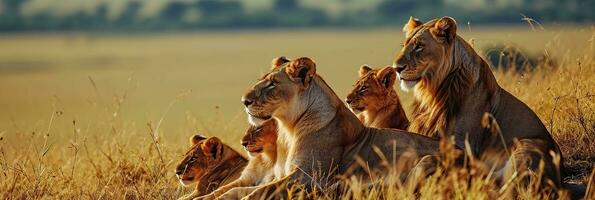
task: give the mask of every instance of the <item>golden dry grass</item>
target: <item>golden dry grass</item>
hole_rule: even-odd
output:
[[[191,189],[179,186],[173,174],[174,168],[188,144],[187,138],[197,132],[218,137],[240,151],[238,141],[247,125],[238,97],[267,69],[271,58],[282,55],[290,57],[309,56],[317,60],[319,72],[340,96],[344,96],[356,78],[358,66],[365,63],[375,66],[390,64],[403,37],[398,29],[362,30],[300,30],[172,33],[137,35],[98,35],[81,33],[4,35],[0,36],[0,138],[0,197],[6,199],[175,199]],[[573,171],[573,182],[586,182],[595,162],[595,64],[594,28],[590,27],[547,27],[534,32],[528,27],[460,28],[460,33],[479,50],[492,45],[514,45],[527,50],[531,54],[545,54],[557,63],[557,68],[538,67],[535,71],[518,73],[499,70],[495,71],[499,83],[534,109],[561,146],[567,166]],[[418,193],[423,198],[442,198],[473,199],[494,197],[492,193],[498,190],[490,180],[460,180],[452,175],[431,177]],[[397,187],[375,187],[371,189],[353,183],[349,193],[357,199],[411,198],[413,194]],[[518,197],[524,199],[539,197],[536,192],[523,190]],[[400,93],[407,107],[411,99],[410,94]],[[466,172],[452,173],[462,177]]]

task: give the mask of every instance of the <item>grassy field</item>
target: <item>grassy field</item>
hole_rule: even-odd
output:
[[[239,96],[262,74],[268,70],[271,58],[282,55],[290,57],[309,56],[318,62],[318,71],[340,96],[344,97],[356,79],[359,66],[366,63],[376,67],[390,64],[398,50],[404,35],[397,29],[377,29],[373,30],[291,30],[134,34],[38,33],[0,35],[0,171],[0,199],[175,199],[191,189],[179,186],[173,172],[176,164],[187,146],[189,137],[195,133],[219,137],[240,152],[239,139],[247,126]],[[539,66],[532,72],[496,71],[498,82],[506,89],[533,108],[559,143],[566,158],[566,164],[574,172],[574,182],[586,182],[595,162],[595,28],[591,27],[546,26],[544,30],[525,27],[502,27],[488,28],[460,27],[458,32],[483,54],[491,46],[510,45],[523,49],[527,56],[544,55],[553,61],[553,67]],[[399,93],[407,111],[411,94]],[[362,193],[360,197],[372,199],[378,196]],[[462,192],[453,196],[464,197]]]

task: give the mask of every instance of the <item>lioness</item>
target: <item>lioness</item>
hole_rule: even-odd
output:
[[[488,65],[465,40],[457,35],[457,25],[454,19],[447,17],[431,20],[425,24],[412,17],[404,27],[406,37],[400,54],[396,58],[393,65],[401,82],[401,88],[406,91],[413,90],[414,97],[412,120],[409,131],[433,137],[455,136],[455,144],[463,148],[467,137],[473,153],[481,157],[497,169],[501,177],[507,177],[517,170],[523,172],[528,170],[537,171],[540,161],[544,161],[545,167],[544,175],[555,187],[560,185],[560,170],[555,164],[552,153],[561,155],[558,146],[538,117],[528,106],[499,86]],[[493,115],[499,124],[502,135],[490,135],[489,131],[483,128],[480,122],[485,112]]]
[[[389,66],[381,69],[373,69],[366,65],[362,65],[359,71],[359,79],[354,86],[353,90],[347,95],[346,102],[354,113],[355,113],[365,126],[379,128],[393,128],[407,130],[409,123],[398,96],[393,86],[394,86],[396,79],[395,69]]]
[[[282,188],[284,183],[297,183],[302,185],[308,190],[325,187],[335,182],[331,177],[356,165],[356,157],[364,162],[365,167],[349,171],[357,175],[365,175],[368,169],[386,171],[386,167],[393,167],[398,159],[400,165],[404,162],[403,172],[408,173],[418,156],[431,155],[438,155],[439,143],[431,138],[420,135],[397,130],[369,128],[364,126],[359,120],[344,104],[332,90],[316,72],[316,64],[309,58],[303,57],[292,61],[282,58],[278,58],[273,61],[275,65],[271,71],[260,79],[241,99],[244,104],[251,123],[258,125],[272,118],[276,120],[279,128],[277,145],[279,149],[284,149],[285,154],[277,157],[285,157],[285,160],[277,160],[275,168],[280,169],[285,176],[279,176],[277,180],[259,188],[249,195],[248,199],[257,199],[263,195],[267,196],[276,193],[276,189]],[[279,195],[287,197],[286,190],[281,189]]]
[[[250,126],[246,133],[242,139],[242,143],[249,155],[249,160],[247,165],[238,179],[228,184],[223,186],[209,194],[198,198],[196,198],[205,200],[218,198],[219,199],[236,199],[250,194],[255,188],[254,186],[272,181],[274,179],[273,166],[275,164],[277,153],[276,149],[277,133],[277,126],[275,120],[269,120],[261,126]]]
[[[237,179],[248,162],[247,159],[231,148],[223,143],[216,137],[206,138],[200,135],[196,135],[190,138],[191,143],[191,147],[186,153],[184,158],[178,165],[175,172],[182,185],[187,186],[193,183],[197,183],[196,189],[191,193],[179,199],[192,199],[209,193],[221,186],[229,183]]]

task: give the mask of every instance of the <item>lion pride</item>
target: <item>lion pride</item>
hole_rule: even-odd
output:
[[[304,57],[291,61],[282,57],[274,60],[272,70],[264,76],[241,98],[251,123],[255,125],[259,125],[271,119],[276,120],[279,129],[277,142],[278,158],[274,168],[280,169],[281,173],[275,172],[277,180],[259,188],[249,195],[247,199],[257,199],[277,193],[287,200],[287,193],[282,189],[286,183],[297,183],[304,186],[309,191],[327,187],[336,182],[333,177],[337,174],[347,172],[351,174],[364,176],[371,172],[386,172],[388,167],[400,167],[404,174],[421,169],[432,167],[432,162],[425,162],[431,166],[414,166],[419,157],[435,156],[439,154],[439,142],[428,137],[400,130],[370,128],[363,125],[316,72],[316,63],[309,58]],[[357,163],[358,157],[364,163]]]
[[[346,102],[354,113],[355,113],[365,126],[379,128],[392,128],[406,130],[409,124],[408,120],[397,93],[393,87],[396,80],[396,74],[394,69],[389,66],[379,69],[373,69],[366,65],[362,65],[359,71],[359,78],[351,92],[347,95]]]
[[[401,87],[405,91],[412,90],[415,97],[409,131],[433,137],[455,136],[455,142],[458,147],[463,147],[467,138],[473,154],[495,167],[501,177],[509,177],[516,171],[524,172],[537,170],[541,160],[545,165],[544,175],[549,181],[542,182],[557,188],[561,183],[560,171],[552,153],[562,156],[558,146],[538,117],[528,106],[499,86],[489,66],[464,39],[457,35],[457,25],[454,19],[445,17],[424,23],[411,17],[404,29],[406,36],[401,52],[396,58],[393,65],[397,72]],[[501,135],[492,135],[482,127],[480,122],[484,113],[489,113],[496,119],[501,129]]]

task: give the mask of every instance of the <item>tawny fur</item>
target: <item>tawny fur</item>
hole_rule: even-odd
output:
[[[259,188],[250,195],[247,199],[258,199],[262,196],[270,196],[285,183],[298,183],[308,190],[324,188],[335,182],[334,175],[348,173],[348,175],[366,176],[369,169],[375,172],[386,173],[386,167],[395,166],[398,159],[405,175],[411,170],[420,156],[428,155],[433,156],[438,154],[439,145],[437,141],[427,137],[403,131],[396,130],[369,128],[364,126],[359,120],[343,103],[321,77],[316,74],[316,65],[310,58],[300,58],[273,68],[271,72],[264,76],[243,98],[248,113],[251,118],[257,118],[249,121],[257,122],[264,118],[272,117],[277,121],[279,128],[278,149],[283,149],[285,153],[278,152],[278,158],[275,165],[277,180]],[[363,168],[356,162],[357,158],[365,160],[368,165]],[[288,197],[282,190],[279,195],[283,198]],[[384,155],[378,155],[375,150],[380,152]]]
[[[554,187],[560,186],[560,170],[555,164],[550,152],[561,155],[559,147],[538,117],[528,106],[499,86],[487,63],[483,60],[465,40],[456,34],[456,23],[453,18],[446,17],[439,19],[434,19],[424,24],[412,18],[405,26],[406,38],[401,54],[396,58],[394,65],[402,82],[402,86],[406,88],[411,85],[411,81],[418,81],[412,89],[415,97],[409,130],[421,134],[433,137],[442,137],[454,135],[456,145],[463,148],[467,137],[473,154],[493,164],[499,174],[505,174],[509,175],[513,173],[515,164],[518,171],[525,172],[529,169],[536,171],[540,161],[545,161],[545,177],[554,182]],[[482,127],[480,122],[484,113],[489,113],[494,116],[501,129],[501,135],[492,135]]]
[[[176,169],[176,173],[181,181],[192,183],[196,182],[196,188],[192,193],[179,198],[185,200],[195,198],[210,193],[221,186],[228,184],[240,177],[242,171],[248,162],[243,156],[215,137],[209,138],[205,138],[199,135],[197,135],[191,138],[192,145],[186,154],[184,158],[178,165]]]
[[[277,151],[276,147],[277,137],[277,128],[275,120],[269,120],[259,127],[251,126],[246,132],[242,140],[242,144],[244,144],[250,156],[248,163],[242,172],[240,177],[234,181],[221,187],[209,194],[195,199],[207,200],[214,199],[238,199],[251,193],[260,184],[267,183],[273,180],[274,178],[273,168],[276,161]],[[252,151],[257,150],[257,152]]]
[[[409,122],[396,91],[393,87],[395,83],[396,75],[394,69],[389,66],[381,69],[373,69],[363,65],[359,71],[359,78],[352,90],[347,96],[346,102],[351,109],[365,126],[379,128],[392,128],[396,129],[407,130]]]

